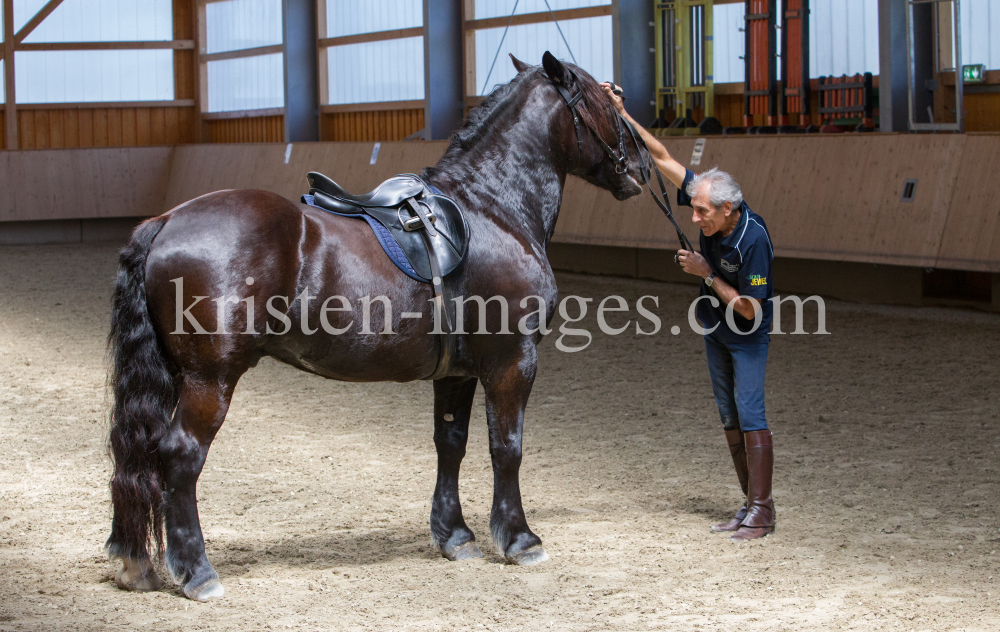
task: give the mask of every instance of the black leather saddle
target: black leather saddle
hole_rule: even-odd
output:
[[[397,175],[380,184],[374,191],[363,195],[352,195],[328,177],[311,171],[307,177],[315,205],[337,214],[348,215],[367,215],[384,227],[398,245],[418,280],[432,283],[435,277],[442,278],[450,273],[462,262],[468,249],[469,231],[462,211],[454,201],[416,175],[410,174]],[[413,276],[405,267],[400,265],[404,272]],[[388,248],[386,253],[395,260]]]
[[[352,195],[323,174],[310,172],[307,176],[310,187],[309,195],[303,196],[304,202],[336,214],[362,218],[371,226],[387,255],[402,271],[416,280],[431,283],[434,297],[434,318],[441,342],[437,366],[426,379],[435,380],[446,376],[456,352],[455,309],[445,287],[444,278],[462,263],[468,249],[469,230],[462,211],[456,203],[417,175],[405,174],[388,179],[371,192],[360,196]]]

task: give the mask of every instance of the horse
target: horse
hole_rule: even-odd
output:
[[[433,376],[434,440],[439,462],[430,518],[432,542],[449,561],[483,556],[462,515],[458,483],[477,383],[484,385],[494,486],[490,523],[494,544],[507,563],[532,566],[548,559],[540,539],[527,525],[519,488],[524,412],[536,374],[538,343],[555,310],[558,286],[545,253],[555,227],[567,174],[578,176],[624,200],[641,192],[639,149],[617,157],[604,140],[622,136],[620,123],[598,83],[586,72],[545,52],[541,68],[511,58],[518,74],[471,110],[437,165],[424,170],[421,177],[463,207],[471,237],[465,259],[443,282],[452,297],[491,297],[491,302],[465,301],[459,309],[465,323],[484,323],[494,335],[455,334],[455,352],[442,373],[438,368],[443,338],[421,314],[433,311],[432,287],[408,277],[385,256],[367,225],[261,190],[225,190],[197,197],[139,225],[119,254],[109,338],[110,433],[112,521],[106,548],[110,560],[122,562],[115,576],[118,587],[136,592],[161,588],[156,561],[161,561],[187,598],[203,601],[225,594],[219,577],[207,557],[197,509],[196,485],[213,439],[222,425],[239,378],[266,356],[325,378],[354,382],[422,380]],[[308,297],[362,297],[376,296],[361,333],[346,312]],[[503,318],[525,325],[507,333]],[[382,317],[383,331],[367,329]],[[321,321],[336,333],[314,326]]]

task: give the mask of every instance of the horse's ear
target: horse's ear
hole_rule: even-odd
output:
[[[571,71],[548,51],[543,54],[543,67],[548,77],[557,83],[570,88],[574,82],[574,77]]]
[[[522,72],[532,67],[531,66],[520,60],[516,58],[513,54],[509,54],[513,64],[518,73]]]

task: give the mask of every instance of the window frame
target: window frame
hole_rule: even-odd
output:
[[[352,112],[385,111],[424,108],[427,100],[426,93],[423,99],[342,104],[330,104],[328,55],[327,50],[331,47],[417,37],[423,37],[426,48],[426,25],[421,26],[334,37],[329,37],[327,30],[327,0],[317,0],[317,57],[319,108],[320,114]]]
[[[196,0],[197,6],[196,21],[197,25],[198,67],[198,113],[202,121],[285,115],[287,102],[282,107],[209,112],[208,62],[220,61],[277,54],[281,54],[284,68],[285,45],[283,28],[282,33],[282,43],[213,53],[207,53],[207,5],[231,0]],[[283,98],[287,101],[287,94]]]
[[[479,95],[476,73],[476,31],[517,26],[559,21],[610,16],[615,19],[615,3],[595,6],[530,13],[482,18],[475,18],[475,0],[462,0],[463,47],[463,92],[466,108],[475,107],[486,97]],[[613,56],[617,59],[619,55],[617,37],[615,37]]]
[[[63,0],[48,0],[18,31],[14,31],[13,0],[3,0],[3,43],[0,47],[0,56],[4,69],[4,101],[0,106],[4,111],[4,119],[7,148],[16,148],[18,144],[18,127],[17,110],[62,109],[86,108],[191,107],[195,105],[195,99],[176,99],[168,101],[133,101],[44,103],[18,104],[15,86],[16,70],[16,53],[24,51],[81,51],[104,50],[194,50],[196,41],[189,39],[179,39],[148,41],[133,41],[24,43],[25,39],[62,4]],[[176,96],[178,80],[175,61],[174,82]],[[184,0],[172,0],[172,10],[176,13],[176,3]]]

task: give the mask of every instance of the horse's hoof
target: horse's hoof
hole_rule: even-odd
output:
[[[540,564],[548,560],[549,556],[541,545],[537,545],[523,551],[507,557],[507,562],[521,566],[532,566]]]
[[[121,589],[138,592],[156,591],[162,587],[163,583],[153,568],[149,560],[138,561],[132,560],[123,560],[122,566],[117,572],[115,578],[116,583]]]
[[[451,561],[455,561],[482,558],[483,554],[477,544],[473,541],[469,541],[448,551],[441,549],[442,556]]]
[[[193,600],[204,602],[217,598],[221,598],[225,592],[224,588],[218,578],[213,578],[196,587],[185,586],[183,589],[185,596]]]

